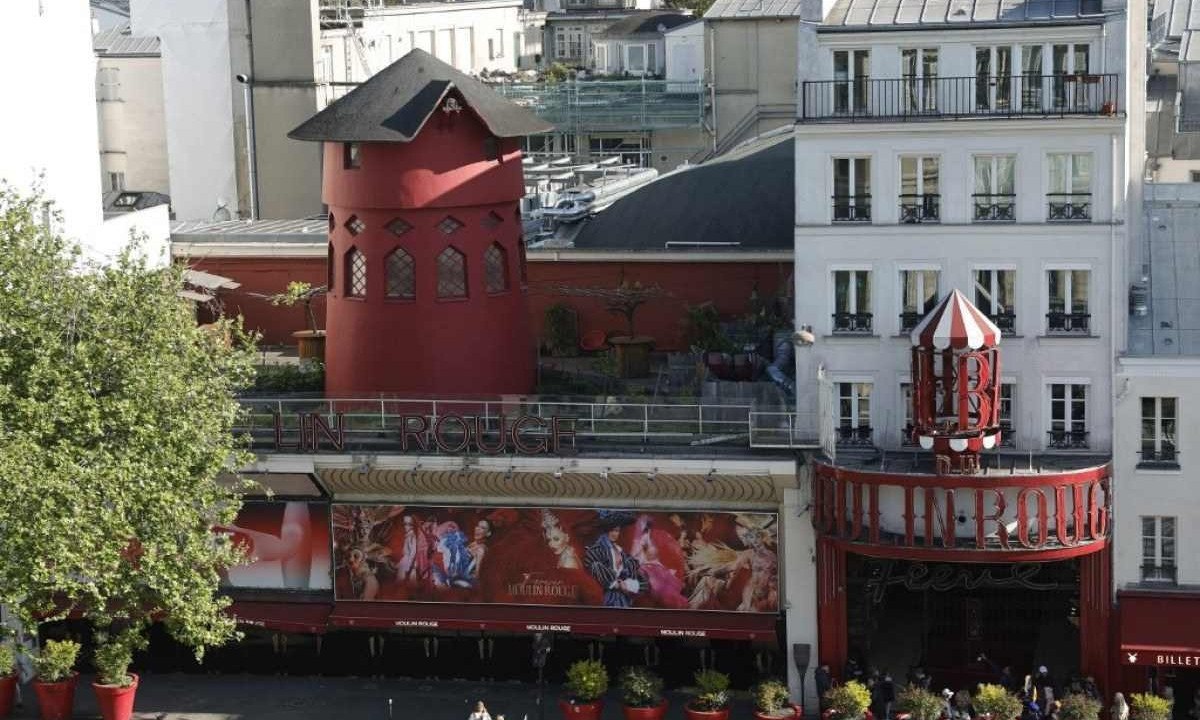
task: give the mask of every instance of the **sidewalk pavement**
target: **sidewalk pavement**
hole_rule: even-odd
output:
[[[530,684],[394,678],[376,679],[337,677],[166,674],[142,676],[135,707],[134,720],[389,720],[465,720],[477,700],[483,699],[492,715],[503,714],[506,720],[538,720],[536,687]],[[95,720],[100,718],[88,677],[81,677],[76,695],[74,720]],[[12,718],[24,720],[38,717],[32,687],[23,687],[25,705],[16,711]],[[558,687],[546,686],[545,720],[558,720],[561,716],[557,707]],[[609,692],[603,720],[617,720],[622,717],[618,694]],[[668,720],[682,720],[685,696],[671,692]],[[736,702],[731,720],[749,720],[752,715],[746,699]]]

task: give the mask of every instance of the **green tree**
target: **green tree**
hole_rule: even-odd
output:
[[[138,258],[136,242],[104,268],[84,262],[77,246],[50,232],[40,221],[45,200],[21,195],[0,183],[0,599],[28,626],[79,612],[103,629],[142,628],[154,618],[163,618],[174,637],[196,649],[197,655],[235,636],[235,623],[222,612],[230,601],[218,594],[219,572],[240,559],[240,551],[226,538],[212,533],[214,524],[231,524],[240,506],[238,491],[218,478],[247,461],[244,442],[231,432],[240,409],[235,394],[252,381],[252,348],[237,321],[224,320],[204,329],[197,327],[192,306],[177,294],[184,286],[181,268],[153,268]]]

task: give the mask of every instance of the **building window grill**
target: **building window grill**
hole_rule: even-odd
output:
[[[415,264],[413,258],[403,248],[397,248],[388,255],[385,262],[385,277],[386,285],[385,294],[387,298],[396,299],[414,299],[416,282],[415,273]]]
[[[413,229],[412,225],[400,217],[397,217],[390,221],[384,228],[397,237],[399,237],[407,233]]]
[[[453,247],[448,247],[437,256],[437,296],[442,299],[461,298],[467,297],[467,273],[465,255]]]
[[[348,252],[346,258],[346,274],[348,289],[348,295],[352,297],[365,298],[367,290],[367,263],[365,255],[356,248],[351,248]]]
[[[451,216],[446,216],[443,220],[438,223],[437,228],[442,234],[448,236],[453,234],[464,226],[462,222]]]
[[[1179,469],[1176,439],[1177,407],[1177,397],[1141,397],[1141,459],[1137,467],[1141,469]]]
[[[366,230],[366,224],[361,219],[354,215],[353,215],[345,222],[345,227],[352,236],[356,236]]]
[[[486,288],[489,293],[498,293],[507,291],[509,287],[507,253],[500,245],[494,243],[484,252],[485,282]]]

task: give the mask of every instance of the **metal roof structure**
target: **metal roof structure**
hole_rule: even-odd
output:
[[[1147,86],[1146,139],[1147,153],[1150,158],[1169,158],[1177,160],[1200,160],[1200,133],[1188,132],[1178,132],[1177,119],[1178,110],[1177,99],[1177,77],[1165,75],[1156,75],[1149,78]]]
[[[991,26],[1045,24],[1071,24],[1081,22],[1097,22],[1103,17],[1101,0],[838,0],[825,18],[820,30],[824,31],[838,29],[903,29],[956,26]]]
[[[602,32],[592,36],[598,39],[610,39],[647,36],[659,36],[665,31],[693,20],[693,16],[674,12],[659,12],[661,13],[638,14],[630,16],[613,24]]]
[[[93,48],[97,55],[111,57],[159,57],[161,53],[159,38],[152,36],[132,36],[130,24],[124,24],[99,33],[93,36]]]
[[[710,20],[802,17],[805,0],[716,0],[704,14],[704,19]]]
[[[1147,183],[1145,187],[1144,218],[1147,227],[1140,251],[1136,255],[1129,276],[1133,284],[1128,329],[1128,354],[1133,356],[1200,355],[1200,236],[1194,229],[1200,226],[1200,184],[1188,183],[1169,184]]]

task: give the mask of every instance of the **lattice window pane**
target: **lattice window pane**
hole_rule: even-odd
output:
[[[367,288],[367,264],[365,255],[357,249],[351,249],[347,255],[346,272],[349,295],[356,297],[365,297]]]
[[[503,222],[503,218],[499,214],[494,211],[489,211],[489,212],[482,222],[484,226],[489,229],[493,229],[499,226]]]
[[[335,292],[335,253],[333,243],[328,243],[327,250],[327,288],[330,293]]]
[[[391,221],[385,226],[387,230],[397,237],[401,236],[413,229],[413,226],[401,218],[397,217]]]
[[[485,282],[487,291],[493,293],[502,292],[508,289],[508,279],[507,252],[497,244],[493,244],[484,252]]]
[[[361,233],[366,229],[366,223],[353,214],[345,223],[345,227],[352,236],[356,236]]]
[[[449,247],[437,256],[437,294],[439,298],[454,298],[467,296],[467,282],[465,256],[453,247]]]
[[[415,298],[415,264],[413,259],[404,249],[397,249],[389,255],[386,261],[386,296],[390,298],[397,298],[410,299]]]
[[[465,225],[462,222],[451,216],[447,216],[437,225],[437,229],[444,235],[450,235],[456,232]]]

